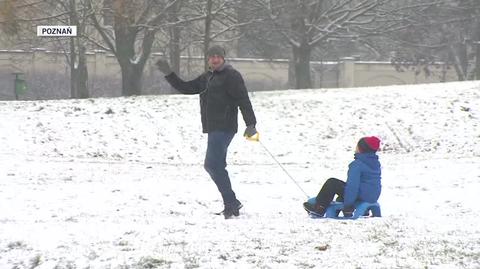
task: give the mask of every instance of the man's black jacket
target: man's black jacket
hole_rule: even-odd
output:
[[[181,79],[174,73],[165,76],[166,80],[176,89],[184,94],[200,94],[200,104],[202,127],[204,133],[208,133],[214,131],[224,131],[237,132],[238,128],[238,106],[240,109],[244,120],[247,126],[256,124],[256,120],[248,94],[241,74],[230,65],[224,64],[220,69],[206,72],[195,79],[190,81],[185,81]]]

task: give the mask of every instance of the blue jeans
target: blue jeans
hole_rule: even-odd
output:
[[[216,131],[208,133],[208,143],[204,167],[216,185],[223,198],[224,205],[232,205],[238,202],[232,188],[228,172],[226,169],[227,164],[226,159],[228,147],[233,138],[236,133],[229,132]]]

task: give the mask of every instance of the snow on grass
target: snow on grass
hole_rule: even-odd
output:
[[[480,82],[466,82],[365,88],[304,90],[252,93],[251,98],[257,117],[261,143],[246,141],[237,134],[229,150],[229,170],[236,193],[245,206],[239,219],[227,220],[211,214],[222,209],[220,195],[202,167],[207,137],[201,134],[198,97],[181,95],[22,102],[0,102],[0,173],[0,268],[337,268],[480,268],[479,190],[480,186]],[[314,196],[328,177],[345,178],[348,163],[352,160],[354,147],[359,137],[375,134],[382,139],[383,191],[380,200],[383,217],[355,220],[309,219],[301,206],[306,197],[268,154],[265,146],[309,195]],[[240,118],[240,133],[245,126]]]

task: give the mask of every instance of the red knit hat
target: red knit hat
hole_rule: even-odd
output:
[[[380,140],[379,138],[374,136],[369,136],[371,137],[364,137],[359,140],[357,144],[358,147],[360,152],[364,153],[367,152],[375,152],[379,150],[380,144]]]

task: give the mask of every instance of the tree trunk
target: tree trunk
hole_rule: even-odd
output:
[[[115,24],[115,31],[116,39],[115,37],[116,49],[116,57],[120,65],[122,77],[122,96],[141,95],[141,86],[142,72],[138,73],[137,60],[135,57],[135,43],[136,29],[128,26],[126,21],[122,18],[117,17]]]
[[[311,81],[310,66],[311,47],[303,43],[300,47],[293,47],[293,51],[295,71],[295,81],[296,81],[295,85],[296,89],[308,89],[312,87]]]
[[[475,56],[476,54],[475,71],[475,78],[476,80],[480,80],[480,40],[478,41],[476,41],[476,51]]]
[[[252,48],[251,44],[251,40],[248,38],[238,38],[236,44],[236,56],[239,57],[243,58],[252,57],[250,53],[250,49]],[[238,23],[243,23],[247,21],[248,21],[251,16],[245,8],[250,0],[241,0],[239,5],[235,8],[236,20],[237,18]],[[246,26],[240,26],[238,29],[240,35],[246,35],[248,30]]]
[[[140,95],[141,91],[141,73],[140,75],[136,72],[139,59],[135,59],[135,39],[137,34],[138,28],[130,24],[135,15],[134,3],[125,0],[113,1],[114,7],[114,22],[115,46],[115,55],[120,66],[122,77],[122,90],[121,95],[123,96]]]
[[[84,33],[84,24],[80,23],[78,16],[77,10],[77,5],[75,0],[70,0],[69,3],[71,12],[70,13],[70,21],[71,25],[77,25],[77,33],[78,37],[70,37],[70,69],[71,77],[70,81],[71,89],[71,98],[88,98],[89,94],[87,82],[88,80],[88,71],[86,63],[86,51],[85,47],[82,42],[81,37]]]
[[[476,57],[475,64],[475,78],[476,80],[480,80],[480,19],[477,19],[477,21],[475,25],[476,28],[474,30],[475,35],[474,36],[475,52],[475,59]]]
[[[211,31],[212,17],[212,13],[211,15],[213,2],[212,0],[207,0],[206,12],[207,12],[205,19],[205,24],[204,43],[204,56],[205,54],[204,61],[204,69],[206,72],[209,68],[208,63],[208,58],[206,57],[206,53],[208,50],[210,46],[210,37]]]
[[[465,81],[466,79],[466,77],[461,66],[461,62],[453,45],[449,45],[449,51],[450,56],[453,60],[453,64],[459,81]]]
[[[120,65],[122,77],[122,96],[141,95],[142,84],[143,72],[143,68],[140,67],[131,63],[121,63]]]
[[[180,29],[179,27],[173,26],[170,30],[169,52],[169,57],[172,71],[173,71],[178,74],[180,73],[180,63],[181,59],[180,58]]]
[[[69,57],[70,57],[69,61],[70,69],[70,97],[73,98],[78,98],[77,81],[78,81],[77,72],[75,65],[75,64],[77,60],[77,54],[75,48],[75,44],[74,39],[72,36],[70,39],[70,53]]]
[[[457,46],[459,47],[457,48],[458,54],[459,64],[463,74],[464,74],[464,79],[467,80],[468,78],[468,69],[469,69],[467,53],[467,45],[465,39],[462,43],[461,41]]]
[[[169,57],[172,71],[178,74],[180,73],[180,60],[181,62],[180,56],[181,50],[180,46],[181,32],[181,27],[177,26],[173,26],[169,28],[170,41],[169,39]],[[178,15],[178,11],[180,7],[181,2],[177,2],[171,9],[172,11],[168,13],[168,22],[174,23],[179,20]]]
[[[78,80],[76,81],[77,85],[77,90],[78,98],[89,98],[90,96],[87,83],[88,79],[88,71],[86,61],[86,50],[84,46],[79,44],[79,51],[78,60],[79,60],[77,69],[78,77],[77,75]]]
[[[294,89],[296,84],[295,65],[293,54],[289,56],[288,69],[288,88],[290,89]]]
[[[70,85],[71,83],[71,98],[90,98],[87,84],[88,78],[88,71],[86,63],[85,47],[79,44],[78,54],[75,52],[75,48],[71,46],[71,54],[70,58],[71,58],[70,62],[71,78]],[[75,43],[72,40],[71,43]]]

